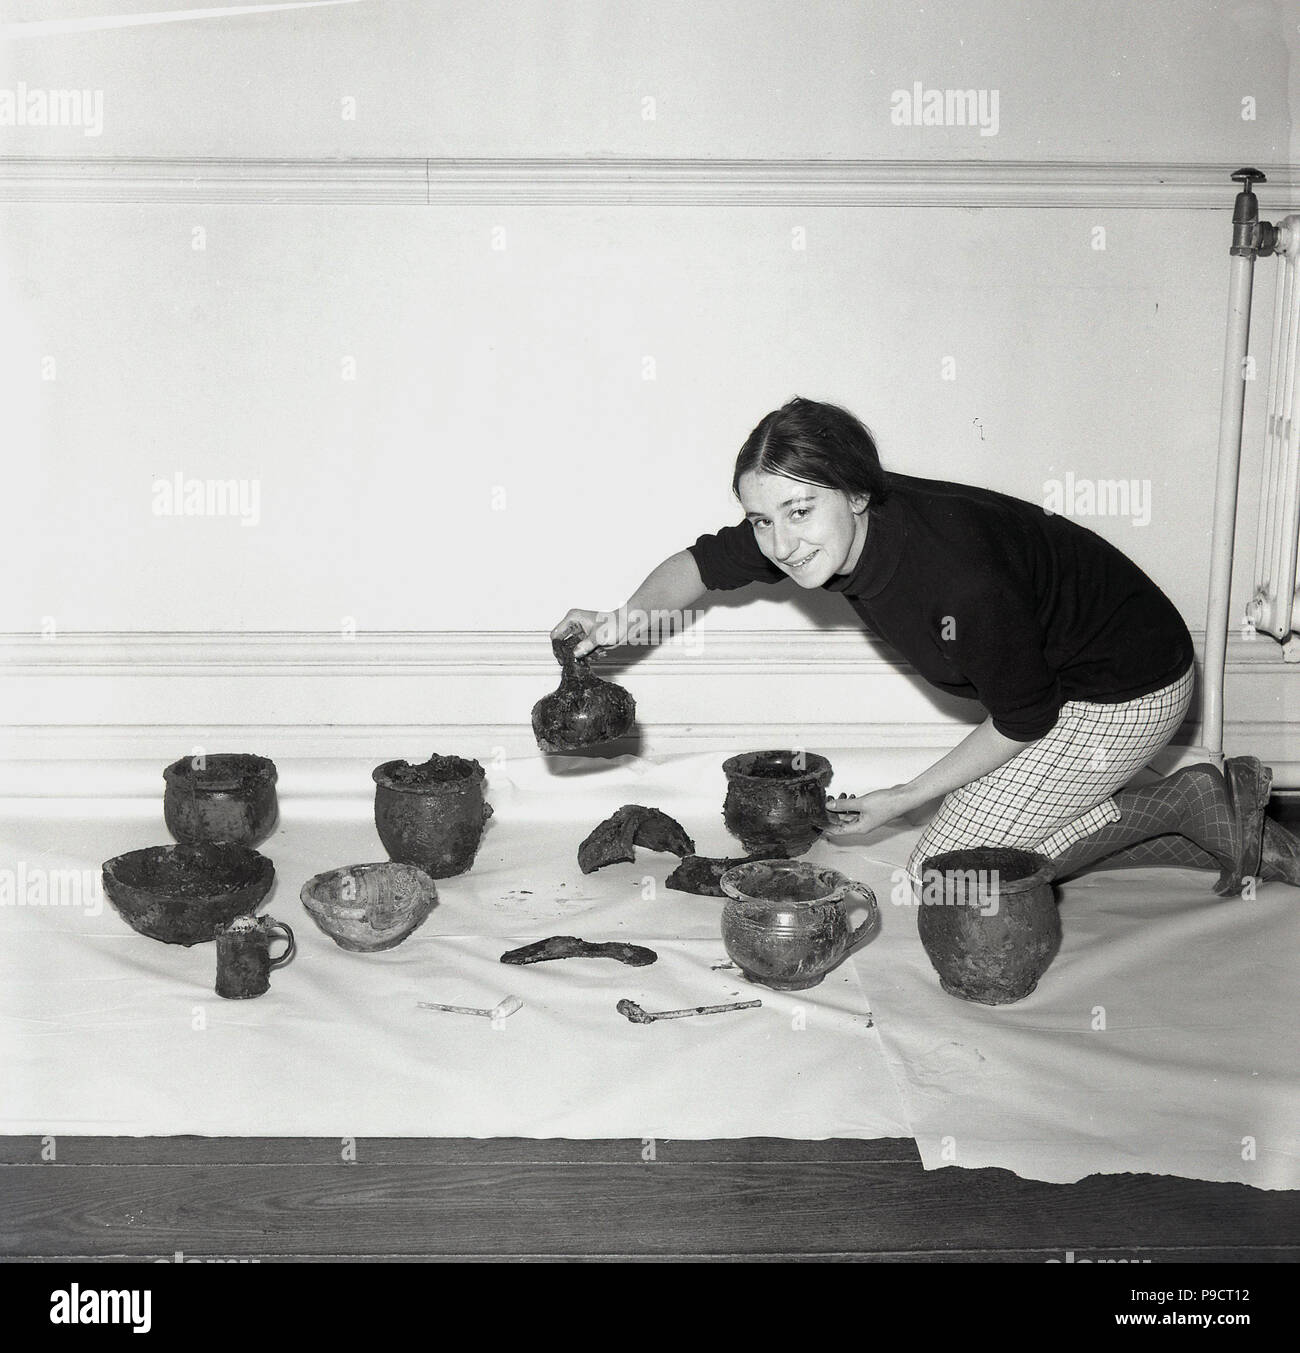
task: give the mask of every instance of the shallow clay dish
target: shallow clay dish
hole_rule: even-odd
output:
[[[320,928],[341,947],[352,952],[376,952],[397,946],[422,924],[438,901],[435,882],[426,871],[413,864],[391,862],[346,866],[314,876],[303,885],[300,895],[305,909]]]
[[[137,932],[162,942],[187,946],[214,940],[217,927],[227,925],[237,916],[254,913],[269,891],[274,879],[273,861],[247,846],[209,843],[150,847],[125,853],[103,863],[104,891],[118,914]]]

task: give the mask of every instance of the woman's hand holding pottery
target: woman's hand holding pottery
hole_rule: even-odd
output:
[[[585,636],[574,648],[573,657],[581,659],[598,649],[602,650],[617,647],[625,641],[627,632],[627,610],[610,612],[573,609],[551,630],[550,637],[555,641],[572,634],[577,629]]]
[[[867,833],[897,818],[906,809],[894,788],[875,791],[862,796],[828,795],[826,804],[828,820],[824,830],[829,835]]]

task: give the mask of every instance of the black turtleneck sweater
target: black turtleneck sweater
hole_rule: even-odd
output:
[[[1151,579],[1115,546],[1077,523],[993,490],[890,473],[887,499],[868,506],[868,532],[856,567],[823,583],[823,590],[840,592],[872,631],[892,645],[932,686],[982,702],[1000,733],[1016,741],[1036,741],[1053,728],[1064,700],[1119,703],[1160,689],[1180,677],[1194,661],[1192,639],[1178,611]],[[706,588],[728,591],[753,581],[774,583],[790,576],[761,553],[750,522],[701,536],[690,548]]]

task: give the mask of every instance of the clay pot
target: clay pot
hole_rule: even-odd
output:
[[[596,677],[589,671],[588,658],[574,659],[573,650],[583,637],[582,630],[578,630],[552,642],[553,653],[562,670],[560,683],[556,690],[536,703],[530,716],[538,747],[544,752],[555,753],[581,750],[623,737],[631,731],[635,718],[635,702],[630,693],[616,684]]]
[[[1060,947],[1061,927],[1047,860],[1031,852],[1003,847],[961,849],[928,858],[923,865],[918,927],[922,944],[946,991],[963,999],[986,1004],[1010,1004],[1030,994]]]
[[[165,768],[164,818],[169,831],[179,842],[195,844],[208,842],[255,845],[269,835],[277,820],[276,767],[270,759],[252,754],[213,754],[203,757],[184,757]]]
[[[727,828],[742,841],[748,853],[797,856],[810,848],[820,835],[827,819],[826,790],[833,775],[829,760],[813,753],[774,750],[746,753],[729,758],[722,766],[728,782],[723,814]]]
[[[416,865],[386,862],[346,866],[314,876],[301,886],[300,897],[304,907],[317,925],[343,949],[355,952],[377,952],[397,946],[425,921],[437,902],[437,890],[431,877]]]
[[[802,990],[819,984],[877,924],[880,916],[872,890],[828,868],[798,861],[771,860],[739,865],[724,872],[719,883],[728,900],[722,914],[722,935],[724,946],[747,980],[785,991]],[[868,918],[851,931],[845,899],[856,899],[868,908]]]
[[[137,932],[162,942],[187,946],[214,940],[218,927],[226,925],[239,916],[254,913],[269,891],[275,876],[272,861],[246,846],[223,844],[183,845],[150,847],[129,852],[104,862],[102,873],[104,890],[117,913]]]
[[[378,834],[391,860],[417,865],[433,878],[445,878],[468,871],[476,855],[486,822],[493,810],[484,798],[485,771],[477,760],[435,754],[425,763],[414,766],[403,760],[388,761],[374,770],[372,777],[376,783],[375,818]]]

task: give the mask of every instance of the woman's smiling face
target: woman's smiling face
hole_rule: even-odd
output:
[[[867,497],[755,470],[742,475],[737,489],[761,551],[804,588],[819,587],[836,574],[850,572],[858,562],[867,531]]]

